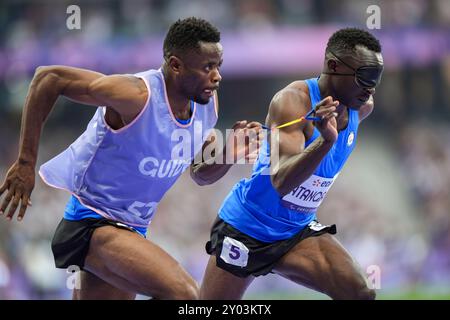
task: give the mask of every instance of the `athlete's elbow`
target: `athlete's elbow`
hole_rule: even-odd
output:
[[[191,175],[192,179],[194,180],[196,184],[200,186],[204,186],[209,185],[213,183],[212,181],[205,180],[197,175],[193,174],[195,175]]]
[[[56,67],[57,66],[40,66],[36,68],[35,73],[32,80],[30,84],[29,90],[31,95],[37,94],[44,97],[53,96],[60,96],[62,89],[62,85],[61,78]]]
[[[289,191],[286,191],[285,185],[285,181],[284,177],[280,174],[278,173],[274,173],[276,174],[271,175],[271,182],[274,189],[282,196],[286,195]]]
[[[43,82],[53,82],[59,78],[57,70],[57,66],[40,66],[36,68],[35,73],[33,78],[33,82],[39,84]]]
[[[35,70],[35,77],[37,76],[42,77],[48,74],[53,70],[53,66],[38,66]]]
[[[208,185],[212,183],[203,177],[202,176],[195,167],[191,166],[190,175],[192,179],[197,185],[202,186]]]

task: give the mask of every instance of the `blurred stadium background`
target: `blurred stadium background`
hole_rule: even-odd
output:
[[[386,67],[382,82],[376,93],[374,114],[360,127],[358,146],[319,212],[321,223],[337,223],[339,239],[360,263],[364,270],[371,265],[380,266],[381,286],[377,296],[382,299],[450,299],[450,293],[450,19],[450,0],[395,0],[391,1],[341,0],[337,1],[313,0],[146,0],[84,1],[2,0],[0,4],[0,174],[1,180],[17,155],[21,113],[28,86],[36,67],[40,65],[61,64],[93,69],[105,73],[132,73],[161,66],[162,58],[162,40],[169,25],[177,19],[193,15],[208,19],[221,29],[224,48],[223,81],[219,92],[221,109],[218,127],[223,130],[239,119],[264,121],[269,101],[275,92],[294,80],[318,76],[322,66],[323,53],[328,37],[340,27],[355,26],[366,28],[367,7],[373,3],[381,7],[381,29],[372,31],[382,42]],[[54,268],[50,245],[51,238],[69,197],[67,193],[50,189],[38,178],[30,207],[23,223],[0,221],[0,299],[69,299],[72,292],[66,288],[67,272]],[[204,251],[211,224],[223,199],[233,184],[250,173],[249,166],[236,166],[220,182],[208,187],[197,187],[186,172],[164,199],[149,230],[149,237],[175,257],[200,281],[208,258]],[[76,105],[65,99],[60,99],[44,130],[39,153],[39,165],[64,149],[82,132],[95,109]],[[269,276],[254,281],[246,295],[246,299],[322,299],[326,297],[277,277]],[[81,30],[68,30],[66,9],[72,3],[81,7]]]

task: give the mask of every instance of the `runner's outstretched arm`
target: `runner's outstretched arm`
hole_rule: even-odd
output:
[[[18,158],[10,168],[4,181],[0,188],[0,196],[7,191],[0,208],[0,215],[9,207],[7,218],[11,220],[17,208],[21,204],[18,219],[22,220],[28,205],[30,204],[30,196],[35,184],[35,170],[40,136],[45,122],[53,108],[57,98],[61,95],[79,103],[96,106],[106,106],[115,110],[126,121],[134,118],[144,107],[148,94],[145,83],[139,78],[128,75],[116,75],[106,76],[100,73],[87,70],[63,66],[48,66],[37,68],[30,85],[23,110]]]

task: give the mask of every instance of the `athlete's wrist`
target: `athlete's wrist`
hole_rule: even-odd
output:
[[[17,163],[22,166],[29,166],[35,168],[36,163],[36,159],[33,159],[35,158],[31,156],[25,155],[20,154],[17,159]]]

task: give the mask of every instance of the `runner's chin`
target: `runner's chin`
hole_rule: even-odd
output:
[[[202,93],[201,95],[194,97],[194,101],[199,104],[204,105],[208,104],[210,100],[210,96],[205,93]]]

